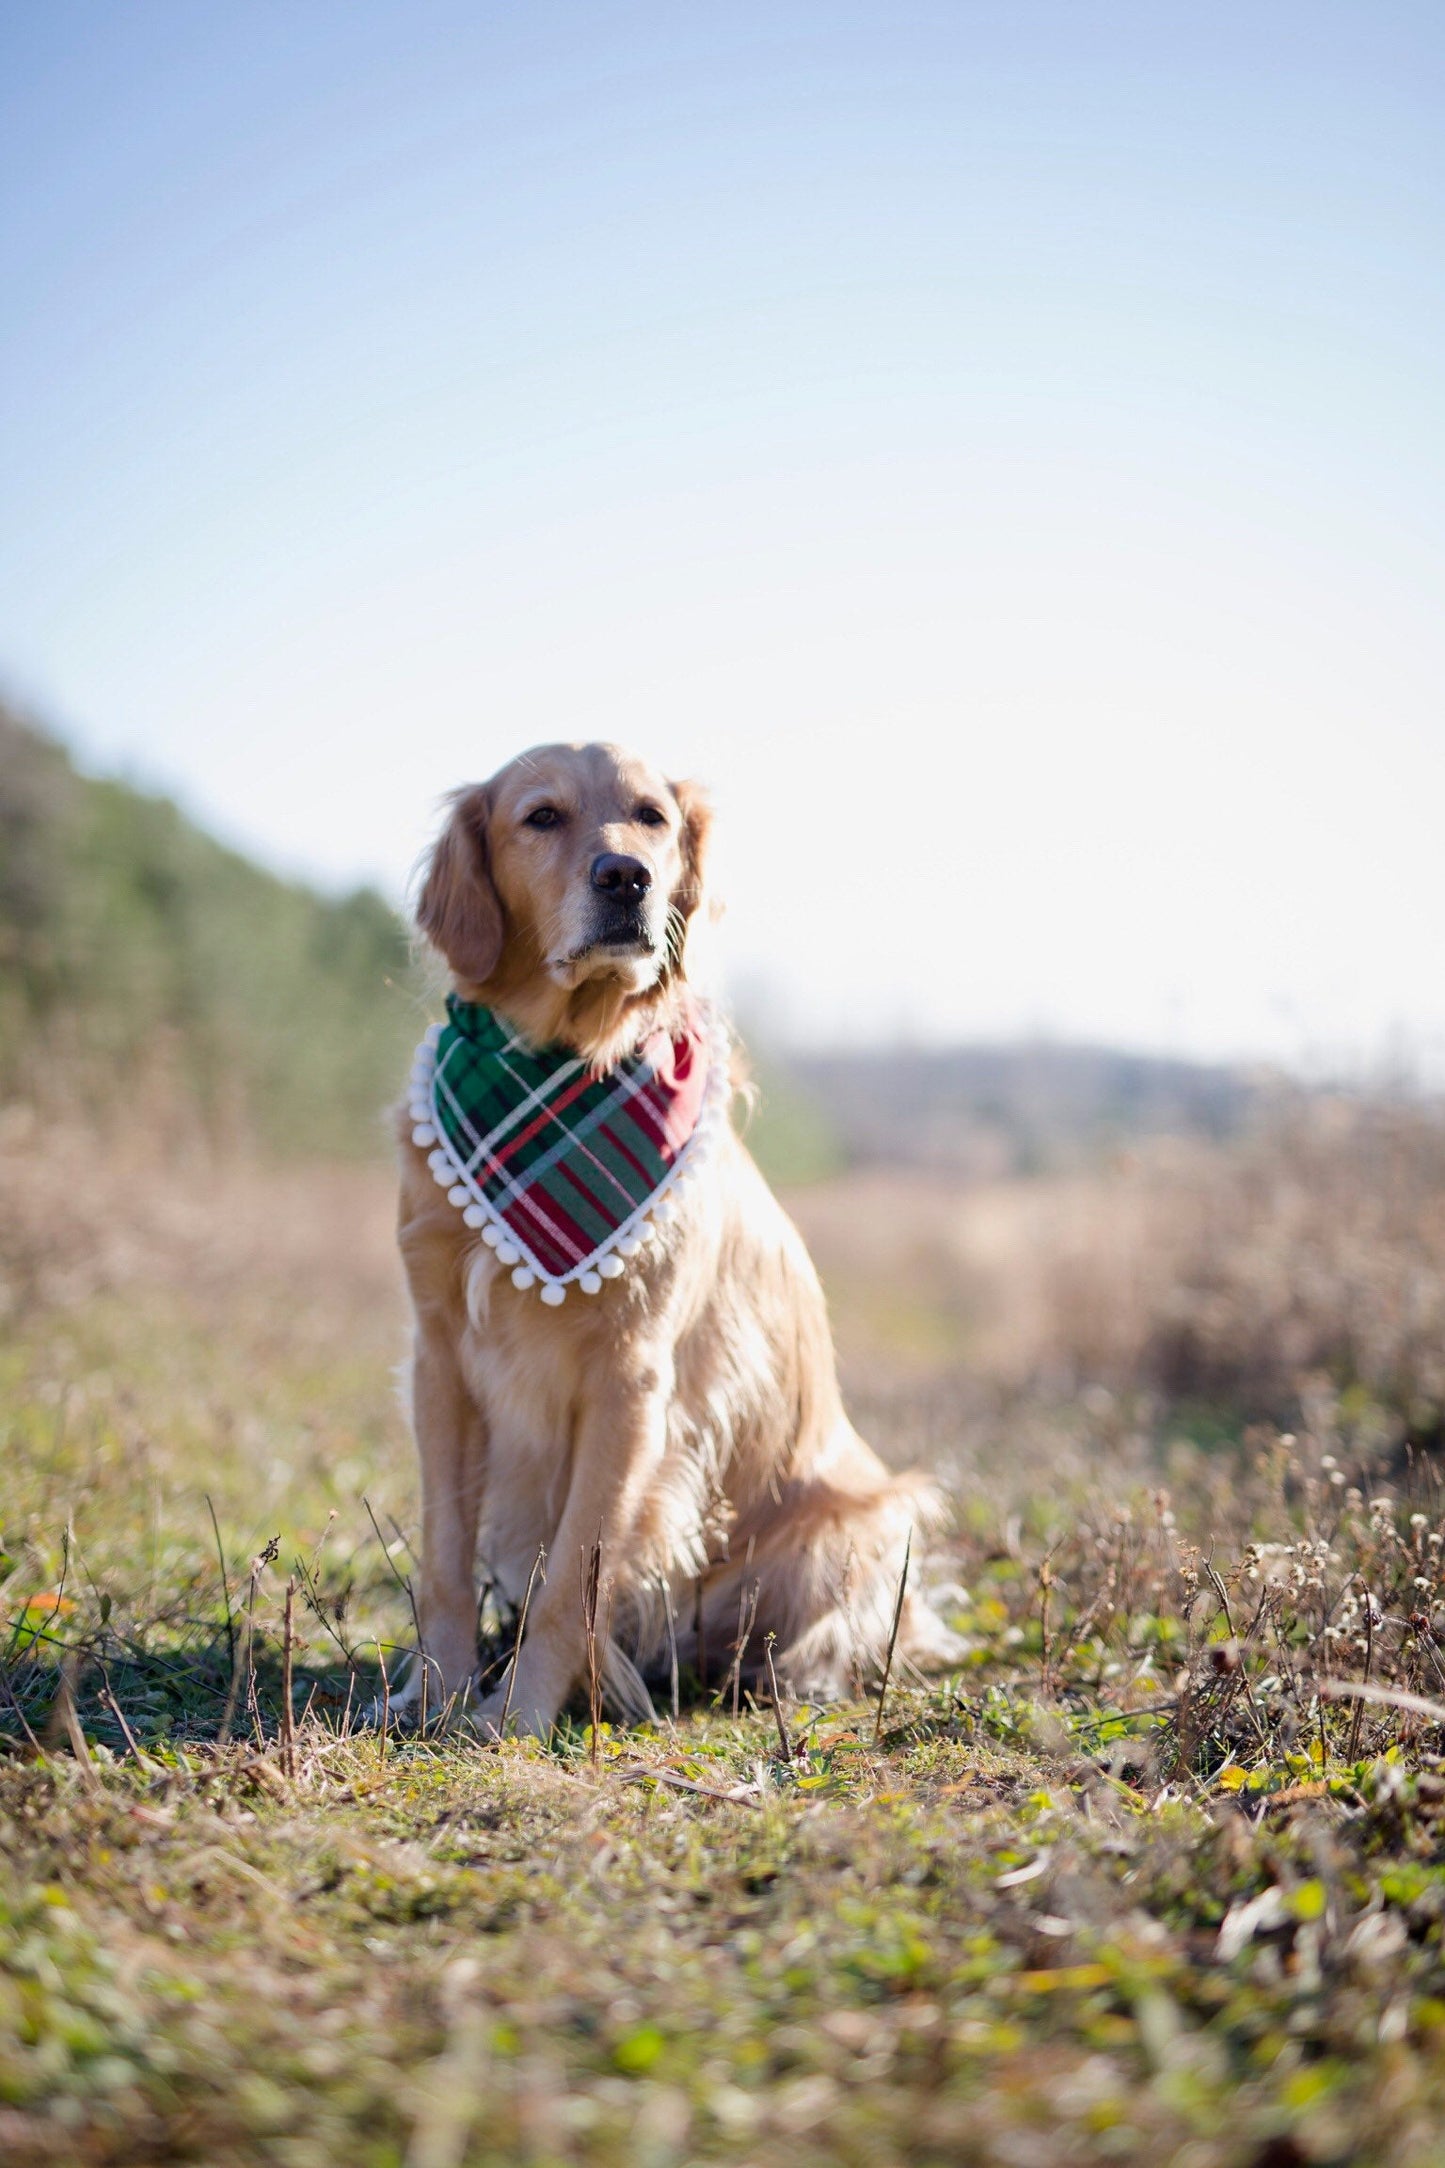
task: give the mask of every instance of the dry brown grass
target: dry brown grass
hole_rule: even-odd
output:
[[[1227,1147],[1166,1142],[1121,1155],[1096,1171],[1057,1178],[951,1187],[932,1177],[874,1173],[799,1193],[792,1203],[831,1289],[845,1356],[860,1372],[965,1370],[976,1383],[1069,1396],[1091,1385],[1207,1404],[1242,1418],[1295,1419],[1304,1395],[1322,1378],[1354,1406],[1369,1401],[1404,1435],[1433,1443],[1445,1408],[1445,1120],[1425,1109],[1300,1100],[1279,1105],[1247,1140]]]
[[[192,1126],[167,1137],[144,1125],[115,1122],[101,1135],[74,1122],[43,1124],[33,1105],[0,1106],[0,1328],[33,1315],[74,1314],[96,1299],[181,1288],[210,1297],[304,1302],[399,1318],[401,1280],[393,1257],[393,1180],[384,1164],[361,1162],[276,1164],[208,1149]]]

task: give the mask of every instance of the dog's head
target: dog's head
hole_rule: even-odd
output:
[[[418,925],[447,960],[464,992],[506,1012],[530,1037],[571,1039],[596,1060],[637,1015],[685,975],[687,934],[701,902],[708,806],[697,785],[669,782],[645,763],[609,744],[541,746],[516,758],[489,781],[454,793],[450,818],[432,854],[418,902]]]

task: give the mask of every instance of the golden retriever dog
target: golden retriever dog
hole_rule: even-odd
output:
[[[675,1660],[723,1680],[736,1662],[747,1677],[770,1645],[782,1687],[806,1699],[836,1698],[877,1668],[887,1645],[908,1537],[937,1519],[938,1498],[918,1477],[891,1475],[848,1423],[841,1402],[824,1299],[808,1254],[724,1113],[672,1213],[616,1275],[551,1308],[468,1223],[403,1111],[399,1237],[415,1317],[411,1399],[422,1486],[421,1650],[404,1695],[467,1713],[486,1734],[508,1725],[544,1736],[581,1680],[588,1657],[583,1582],[600,1539],[599,1650],[610,1704],[627,1718],[650,1713],[643,1677]],[[603,1078],[660,1026],[671,1032],[701,995],[688,966],[703,919],[709,811],[704,794],[608,744],[551,744],[522,754],[486,783],[457,790],[423,878],[417,922],[450,967],[458,1000],[482,1005],[521,1049],[572,1049],[590,1078]],[[478,1560],[514,1606],[526,1592],[542,1554],[511,1676],[478,1700]],[[904,1605],[900,1652],[941,1655],[947,1636],[911,1595]]]

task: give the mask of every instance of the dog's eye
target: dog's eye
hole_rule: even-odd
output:
[[[525,818],[524,825],[537,830],[549,830],[561,825],[564,817],[557,807],[545,804],[534,808]]]
[[[644,804],[637,809],[635,817],[638,823],[649,826],[665,825],[666,816],[656,805]]]

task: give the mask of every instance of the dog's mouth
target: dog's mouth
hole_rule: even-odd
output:
[[[620,912],[610,916],[595,926],[586,941],[571,953],[566,960],[571,963],[581,962],[600,953],[650,955],[654,947],[651,931],[639,912]]]
[[[549,967],[561,983],[577,985],[587,978],[617,973],[641,986],[645,976],[656,975],[658,951],[651,931],[640,911],[619,911],[603,916],[577,946],[552,958]]]

